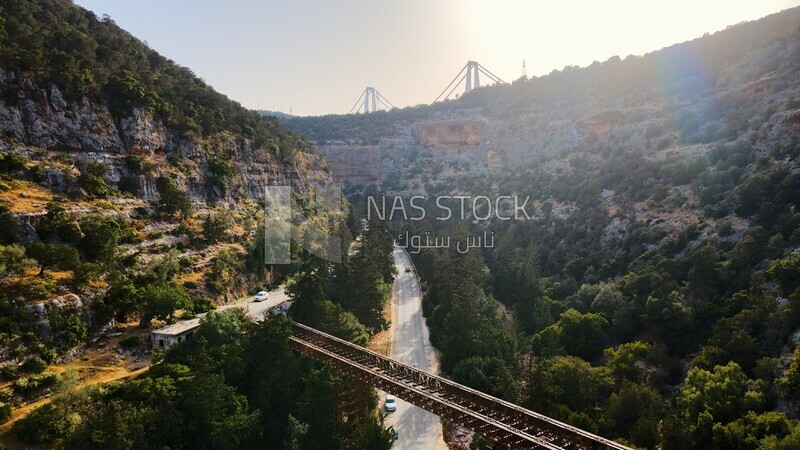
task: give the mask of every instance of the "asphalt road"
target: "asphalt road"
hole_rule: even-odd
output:
[[[393,255],[398,275],[394,285],[395,291],[392,319],[392,344],[390,348],[390,357],[429,372],[438,373],[438,367],[433,349],[430,343],[429,332],[422,313],[420,287],[408,254],[401,248],[395,247]],[[386,426],[393,426],[398,433],[399,439],[394,444],[393,449],[446,449],[442,436],[442,429],[439,417],[398,398],[396,411],[387,414]],[[412,268],[412,272],[405,272],[406,267]]]
[[[249,296],[245,304],[229,305],[232,307],[238,306],[244,309],[253,320],[260,321],[268,310],[286,301],[290,301],[283,288],[279,288],[269,292],[269,294],[266,300],[259,302],[255,302],[252,300],[253,296]]]

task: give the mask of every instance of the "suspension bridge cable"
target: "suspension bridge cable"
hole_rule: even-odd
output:
[[[433,103],[437,102],[441,97],[451,86],[457,80],[461,77],[462,73],[467,69],[468,65],[468,64],[463,67],[455,77],[439,95],[434,101]],[[460,85],[460,80],[459,83]]]
[[[349,114],[353,113],[353,110],[361,103],[362,99],[366,93],[366,90],[364,90],[361,94],[356,102],[348,113]]]
[[[489,76],[496,82],[505,83],[504,81],[495,75],[487,69],[481,65],[479,64],[477,65],[480,71]]]
[[[453,93],[456,89],[460,87],[462,82],[466,79],[467,74],[464,74],[460,80],[456,83],[444,99],[449,99],[449,98]]]
[[[376,90],[376,95],[377,93],[378,99],[386,106],[390,108],[388,109],[395,108],[395,106],[384,97],[380,92]]]

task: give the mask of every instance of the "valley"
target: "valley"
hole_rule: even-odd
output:
[[[247,109],[110,19],[67,0],[0,0],[0,448],[231,448],[324,449],[593,447],[659,449],[792,449],[800,447],[800,33],[800,6],[638,56],[619,57],[492,85],[472,85],[453,100],[377,111],[305,117]],[[193,326],[168,345],[153,344],[162,326]],[[388,412],[379,387],[398,394],[395,411]],[[267,188],[284,187],[286,205]],[[268,292],[266,301],[249,302],[257,292]]]

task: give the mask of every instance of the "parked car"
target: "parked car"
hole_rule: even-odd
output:
[[[268,292],[266,291],[261,291],[256,294],[255,295],[253,301],[256,302],[260,302],[266,300],[268,296]]]
[[[411,272],[411,268],[410,267],[406,267],[405,270],[405,272]]]
[[[385,402],[385,410],[391,412],[396,410],[396,397],[392,395],[387,395]]]
[[[391,434],[391,438],[390,442],[392,442],[398,440],[399,436],[398,432],[392,427],[390,427],[387,429]]]

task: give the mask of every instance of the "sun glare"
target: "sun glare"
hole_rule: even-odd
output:
[[[729,25],[763,16],[780,9],[791,7],[797,2],[789,1],[696,1],[646,2],[630,0],[605,2],[573,1],[528,2],[505,0],[495,1],[471,0],[460,5],[475,45],[473,58],[512,79],[520,76],[522,59],[527,60],[527,75],[541,75],[568,65],[583,66],[618,55],[623,58],[630,54],[639,55],[723,29]]]

